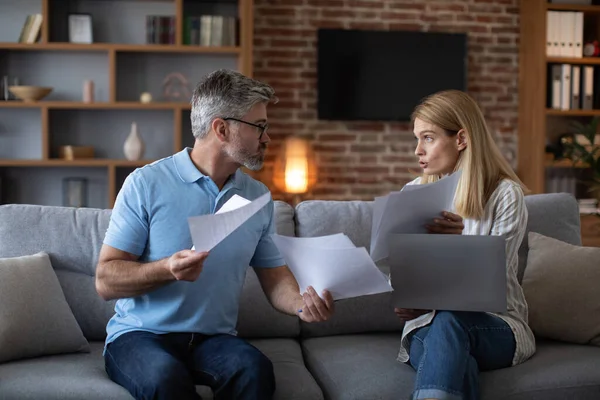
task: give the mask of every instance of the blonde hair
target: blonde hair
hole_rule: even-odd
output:
[[[433,94],[423,100],[415,109],[411,117],[413,124],[416,118],[444,129],[448,135],[455,135],[462,129],[467,139],[467,147],[460,152],[454,171],[462,170],[462,175],[459,181],[454,202],[457,213],[464,218],[479,219],[484,215],[484,208],[491,195],[502,179],[508,178],[519,184],[525,193],[529,191],[520,180],[500,151],[488,129],[482,112],[475,101],[464,92],[456,90],[448,90]],[[421,183],[429,183],[439,180],[439,176],[423,174],[421,178]]]

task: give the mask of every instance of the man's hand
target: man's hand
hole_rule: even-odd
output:
[[[454,234],[461,235],[464,229],[463,218],[459,215],[449,212],[445,211],[441,213],[441,218],[435,218],[432,225],[425,225],[429,233],[440,234]]]
[[[203,268],[203,263],[208,256],[209,252],[202,252],[198,253],[193,250],[183,250],[174,254],[168,259],[167,264],[168,269],[175,278],[176,280],[180,280],[193,282],[198,278]]]
[[[334,312],[334,302],[331,293],[326,290],[323,291],[321,299],[313,287],[309,286],[299,302],[298,315],[301,320],[305,322],[319,322],[328,320]]]
[[[394,311],[399,318],[403,321],[406,322],[408,321],[416,318],[427,313],[431,312],[431,310],[406,309],[402,308],[395,308]]]

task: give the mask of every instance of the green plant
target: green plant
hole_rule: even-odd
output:
[[[600,143],[595,142],[598,135],[598,125],[600,121],[600,117],[595,117],[587,124],[576,121],[572,124],[574,132],[573,140],[565,144],[566,156],[573,161],[574,164],[578,163],[582,163],[588,166],[591,170],[591,181],[587,183],[589,191],[595,193],[597,196],[600,195]],[[581,135],[585,139],[583,144],[578,140],[577,135]]]

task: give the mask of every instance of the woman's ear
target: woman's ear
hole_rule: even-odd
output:
[[[460,129],[456,136],[457,147],[458,151],[462,151],[466,148],[468,144],[468,140],[466,132],[464,129]]]

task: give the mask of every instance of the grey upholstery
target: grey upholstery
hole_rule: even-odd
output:
[[[411,367],[396,361],[402,325],[392,312],[389,293],[337,301],[335,315],[329,322],[315,324],[299,323],[298,319],[272,310],[253,271],[249,268],[241,300],[238,327],[239,333],[267,355],[273,361],[277,386],[276,399],[308,400],[317,399],[409,399],[416,375]],[[42,250],[48,252],[68,302],[87,339],[91,341],[92,352],[21,360],[0,364],[0,399],[130,399],[130,394],[107,378],[101,355],[106,323],[113,313],[114,302],[104,302],[95,292],[94,281],[95,265],[110,215],[110,210],[74,209],[19,205],[0,205],[0,258],[33,254]],[[538,352],[523,365],[481,374],[482,400],[564,400],[568,399],[595,400],[600,398],[600,348],[548,341],[538,342]],[[299,204],[295,210],[286,203],[275,202],[277,232],[284,235],[317,236],[343,232],[358,246],[369,247],[372,210],[372,202],[309,201]],[[528,229],[574,244],[581,244],[577,204],[571,196],[564,194],[527,196],[526,201],[529,212]],[[526,264],[527,246],[525,242],[520,249],[521,272]],[[209,388],[197,387],[205,400],[213,397]]]
[[[524,237],[523,242],[519,250],[519,280],[522,280],[523,272],[526,266],[528,250],[528,233],[532,231],[575,245],[581,245],[580,221],[578,204],[576,200],[572,195],[565,193],[556,193],[554,194],[534,195],[526,196],[525,199],[529,214],[527,231]]]

